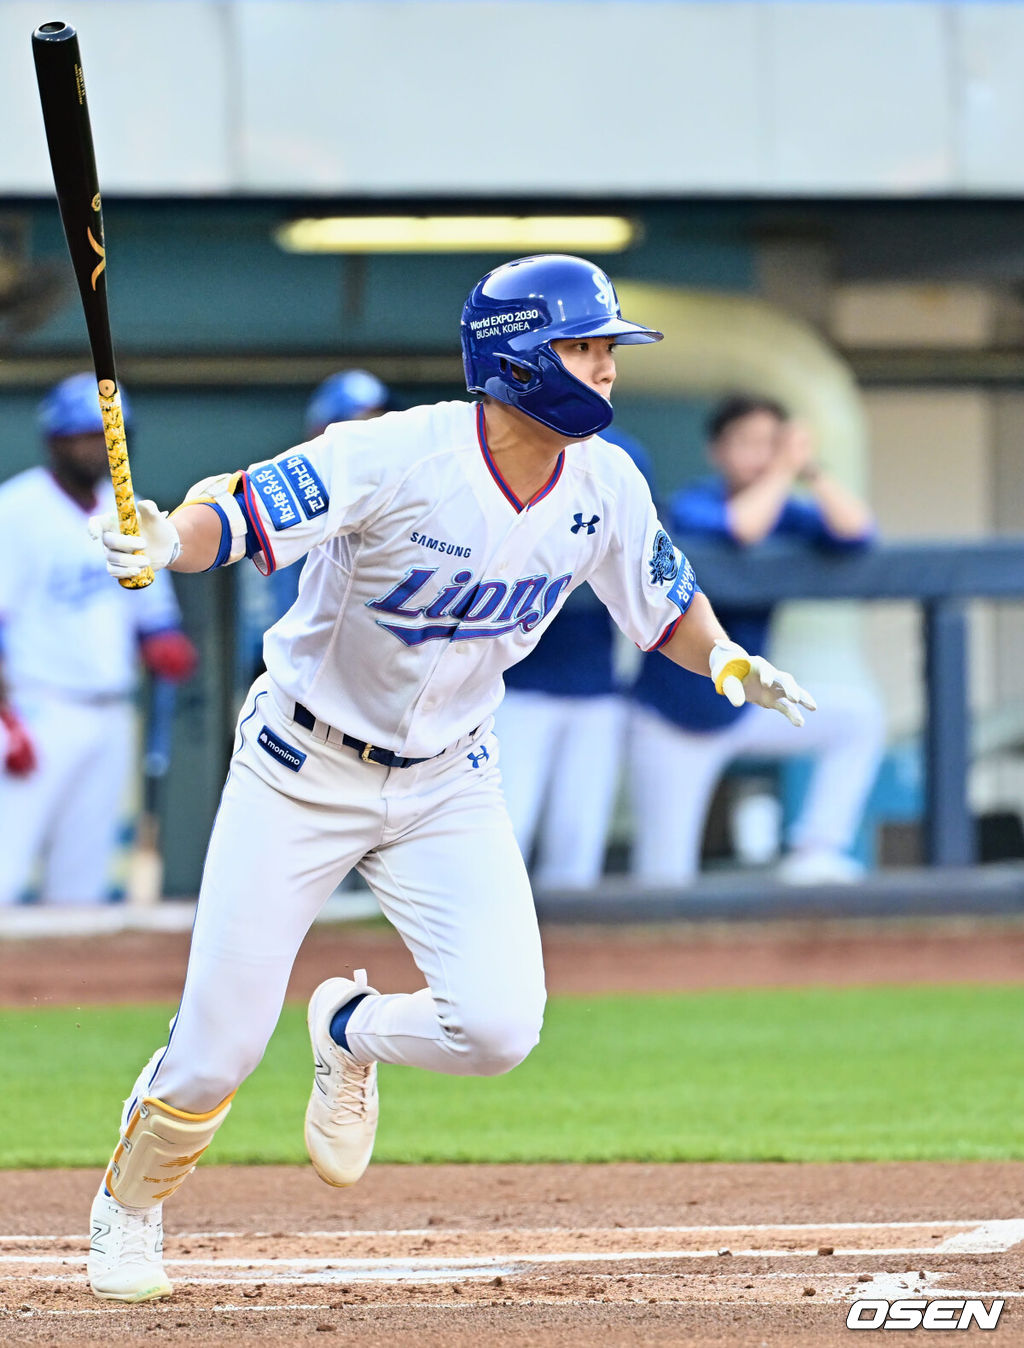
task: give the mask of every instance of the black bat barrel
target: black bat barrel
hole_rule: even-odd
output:
[[[84,309],[97,378],[116,381],[107,305],[104,238],[99,188],[84,78],[76,30],[69,24],[55,21],[42,24],[32,34],[32,46],[47,140],[60,213]]]

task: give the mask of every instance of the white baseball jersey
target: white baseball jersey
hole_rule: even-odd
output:
[[[431,756],[485,721],[502,699],[502,671],[527,655],[573,588],[588,580],[624,632],[646,651],[663,644],[694,598],[694,572],[660,527],[646,481],[623,450],[596,437],[571,445],[560,455],[550,479],[529,502],[520,502],[503,480],[487,447],[482,406],[448,401],[366,421],[333,424],[320,437],[250,468],[242,480],[255,562],[267,573],[308,553],[296,604],[266,635],[263,658],[276,685],[323,721],[353,736],[409,757]]]
[[[5,675],[16,696],[20,690],[50,690],[79,698],[127,695],[136,685],[138,636],[180,625],[179,612],[168,575],[160,572],[148,588],[129,592],[112,581],[106,570],[102,549],[87,535],[88,514],[62,490],[46,467],[28,469],[0,486],[0,632]],[[103,482],[97,490],[96,513],[115,508],[112,485]]]

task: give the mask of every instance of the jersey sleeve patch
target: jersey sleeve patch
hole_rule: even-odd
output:
[[[651,584],[659,586],[675,580],[678,574],[681,555],[674,547],[667,533],[663,530],[658,530],[653,541],[652,550],[648,563]]]
[[[308,459],[303,454],[294,454],[278,461],[288,479],[300,506],[307,519],[313,520],[326,511],[329,504],[329,496],[320,477]]]
[[[682,557],[682,564],[674,581],[668,592],[668,599],[679,608],[681,614],[686,612],[699,589],[692,566],[686,557]]]
[[[248,473],[249,482],[254,495],[262,505],[273,528],[278,532],[292,527],[300,522],[298,502],[276,463],[271,462],[263,465]]]

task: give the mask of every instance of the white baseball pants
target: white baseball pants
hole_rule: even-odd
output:
[[[788,840],[794,848],[842,853],[852,845],[884,748],[884,717],[875,695],[853,686],[820,691],[819,710],[808,714],[803,728],[793,727],[782,714],[751,706],[726,729],[704,733],[689,733],[642,706],[635,707],[630,732],[630,790],[635,823],[631,873],[648,884],[676,884],[691,881],[698,872],[705,819],[716,783],[727,764],[743,754],[776,757],[815,755],[816,761],[806,801]]]
[[[415,993],[369,997],[358,1005],[346,1027],[349,1046],[357,1060],[400,1063],[452,1074],[497,1074],[516,1066],[538,1041],[545,998],[540,941],[530,887],[501,793],[497,742],[488,724],[421,766],[389,769],[360,759],[353,749],[324,744],[292,719],[292,707],[264,674],[254,685],[239,718],[234,755],[209,844],[182,1000],[170,1042],[149,1087],[161,1099],[188,1112],[205,1112],[220,1103],[259,1063],[279,1016],[295,954],[319,909],[353,865],[359,869],[408,947],[428,986]],[[297,771],[260,743],[265,729],[277,744],[306,757]]]
[[[626,704],[620,696],[565,697],[532,691],[509,689],[495,716],[495,727],[501,743],[503,789],[513,827],[523,855],[529,859],[536,838],[538,848],[533,880],[544,887],[587,887],[597,882],[602,874],[608,832],[625,746]]]
[[[39,862],[39,889],[42,902],[57,904],[91,904],[106,901],[132,758],[135,728],[133,707],[129,699],[97,704],[66,699],[54,694],[37,691],[16,700],[37,751],[38,765],[27,777],[13,777],[0,770],[0,905],[14,904],[28,886]]]

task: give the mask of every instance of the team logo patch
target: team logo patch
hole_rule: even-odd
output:
[[[684,558],[682,567],[675,581],[668,592],[668,597],[681,611],[685,613],[693,598],[696,588],[695,574],[689,561]]]
[[[275,463],[267,463],[248,475],[254,491],[263,504],[275,529],[281,531],[294,526],[301,521],[296,498]]]
[[[304,455],[293,454],[279,462],[291,485],[302,509],[307,518],[311,520],[328,510],[329,498],[321,479]]]
[[[294,772],[298,772],[306,759],[307,755],[282,740],[264,724],[257,738],[259,745],[272,757]]]
[[[664,530],[659,530],[655,537],[651,556],[649,563],[652,583],[659,585],[670,582],[676,578],[679,568],[678,558],[670,538]]]

